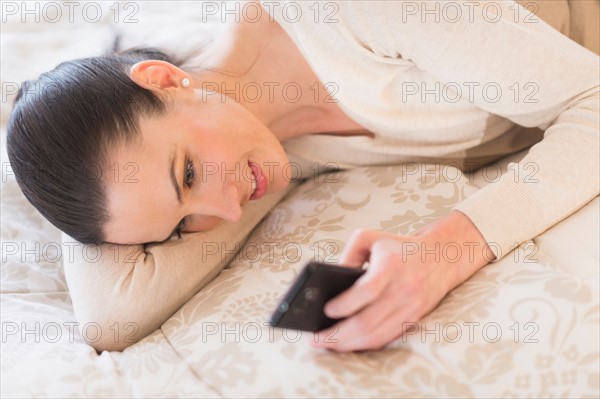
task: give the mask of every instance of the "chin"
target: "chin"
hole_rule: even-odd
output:
[[[270,192],[279,192],[285,189],[290,183],[290,181],[284,178],[282,178],[280,184],[274,185],[273,190]],[[268,193],[270,193],[269,191]]]

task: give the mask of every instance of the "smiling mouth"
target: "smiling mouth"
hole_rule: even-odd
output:
[[[266,177],[259,166],[259,165],[251,161],[247,161],[252,173],[251,190],[251,195],[249,200],[256,200],[262,198],[265,194],[268,187],[268,183]]]
[[[256,180],[255,176],[254,178],[254,173],[252,173],[251,190],[251,194],[250,196],[254,195],[255,192],[257,187]]]

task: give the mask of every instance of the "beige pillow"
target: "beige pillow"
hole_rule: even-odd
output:
[[[81,244],[63,232],[62,237],[63,261],[66,281],[70,292],[74,310],[83,338],[97,350],[121,350],[154,331],[225,267],[240,249],[253,229],[286,194],[298,184],[290,184],[286,190],[266,196],[259,201],[250,202],[245,205],[242,219],[237,223],[222,223],[213,230],[206,232],[183,234],[181,241],[176,238],[161,244],[135,245],[104,244],[97,246]],[[151,309],[146,306],[151,303],[155,305]]]

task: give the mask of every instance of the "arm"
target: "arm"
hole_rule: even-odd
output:
[[[475,7],[473,21],[462,23],[402,23],[402,1],[396,2],[347,2],[342,6],[345,17],[358,19],[359,15],[370,10],[372,18],[359,27],[367,32],[381,32],[381,27],[397,22],[389,35],[364,36],[371,47],[393,56],[400,54],[442,82],[497,83],[506,94],[495,102],[488,101],[478,92],[473,99],[475,104],[491,113],[502,116],[521,126],[545,128],[545,136],[513,170],[520,173],[505,174],[499,181],[489,184],[456,206],[450,214],[411,236],[400,237],[381,232],[359,231],[349,242],[342,258],[344,265],[357,266],[369,259],[369,269],[352,287],[327,304],[325,311],[330,317],[348,317],[321,336],[335,335],[336,342],[317,341],[313,346],[345,351],[381,348],[403,333],[408,327],[432,310],[446,294],[490,261],[504,257],[518,244],[534,237],[568,216],[598,195],[600,182],[599,164],[599,61],[597,56],[554,30],[542,21],[532,24],[513,22],[512,2],[492,2],[502,8],[502,17],[492,24],[483,18],[482,7]],[[462,249],[460,259],[429,256],[419,249],[442,247],[448,243],[458,244]],[[510,88],[515,84],[533,83],[538,95],[531,102],[515,101]],[[464,243],[476,243],[479,249],[488,244],[487,252],[475,251],[475,258],[465,257],[469,250]],[[532,165],[537,173],[529,179],[528,165]]]
[[[599,57],[568,38],[512,1],[453,2],[462,5],[463,17],[456,22],[442,16],[437,23],[431,14],[422,23],[422,9],[411,9],[419,3],[399,1],[357,1],[340,4],[340,15],[352,22],[345,25],[352,26],[371,48],[393,57],[400,54],[444,84],[452,81],[462,87],[477,85],[470,100],[478,107],[525,127],[538,127],[545,131],[543,140],[532,147],[526,156],[498,181],[490,183],[454,208],[467,216],[483,235],[499,260],[518,245],[538,235],[581,208],[600,193],[600,172],[598,162],[600,158],[600,100]],[[482,88],[487,83],[501,88],[501,94],[491,101]],[[371,14],[368,19],[360,18],[367,10]],[[391,34],[380,34],[384,29]]]
[[[174,239],[161,244],[141,245],[127,245],[105,244],[96,247],[82,244],[63,234],[63,263],[74,310],[83,338],[99,352],[105,350],[120,351],[156,330],[174,313],[215,276],[231,261],[253,229],[294,185],[290,184],[287,190],[267,196],[261,200],[245,204],[242,218],[237,224],[222,223],[213,230],[206,232],[183,234],[182,240]]]

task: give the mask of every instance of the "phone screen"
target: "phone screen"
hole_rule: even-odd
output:
[[[273,313],[268,321],[270,325],[283,328],[316,332],[331,326],[342,319],[332,319],[326,316],[323,310],[325,304],[330,300],[349,288],[366,270],[362,268],[353,268],[317,262],[310,262],[301,272]]]

